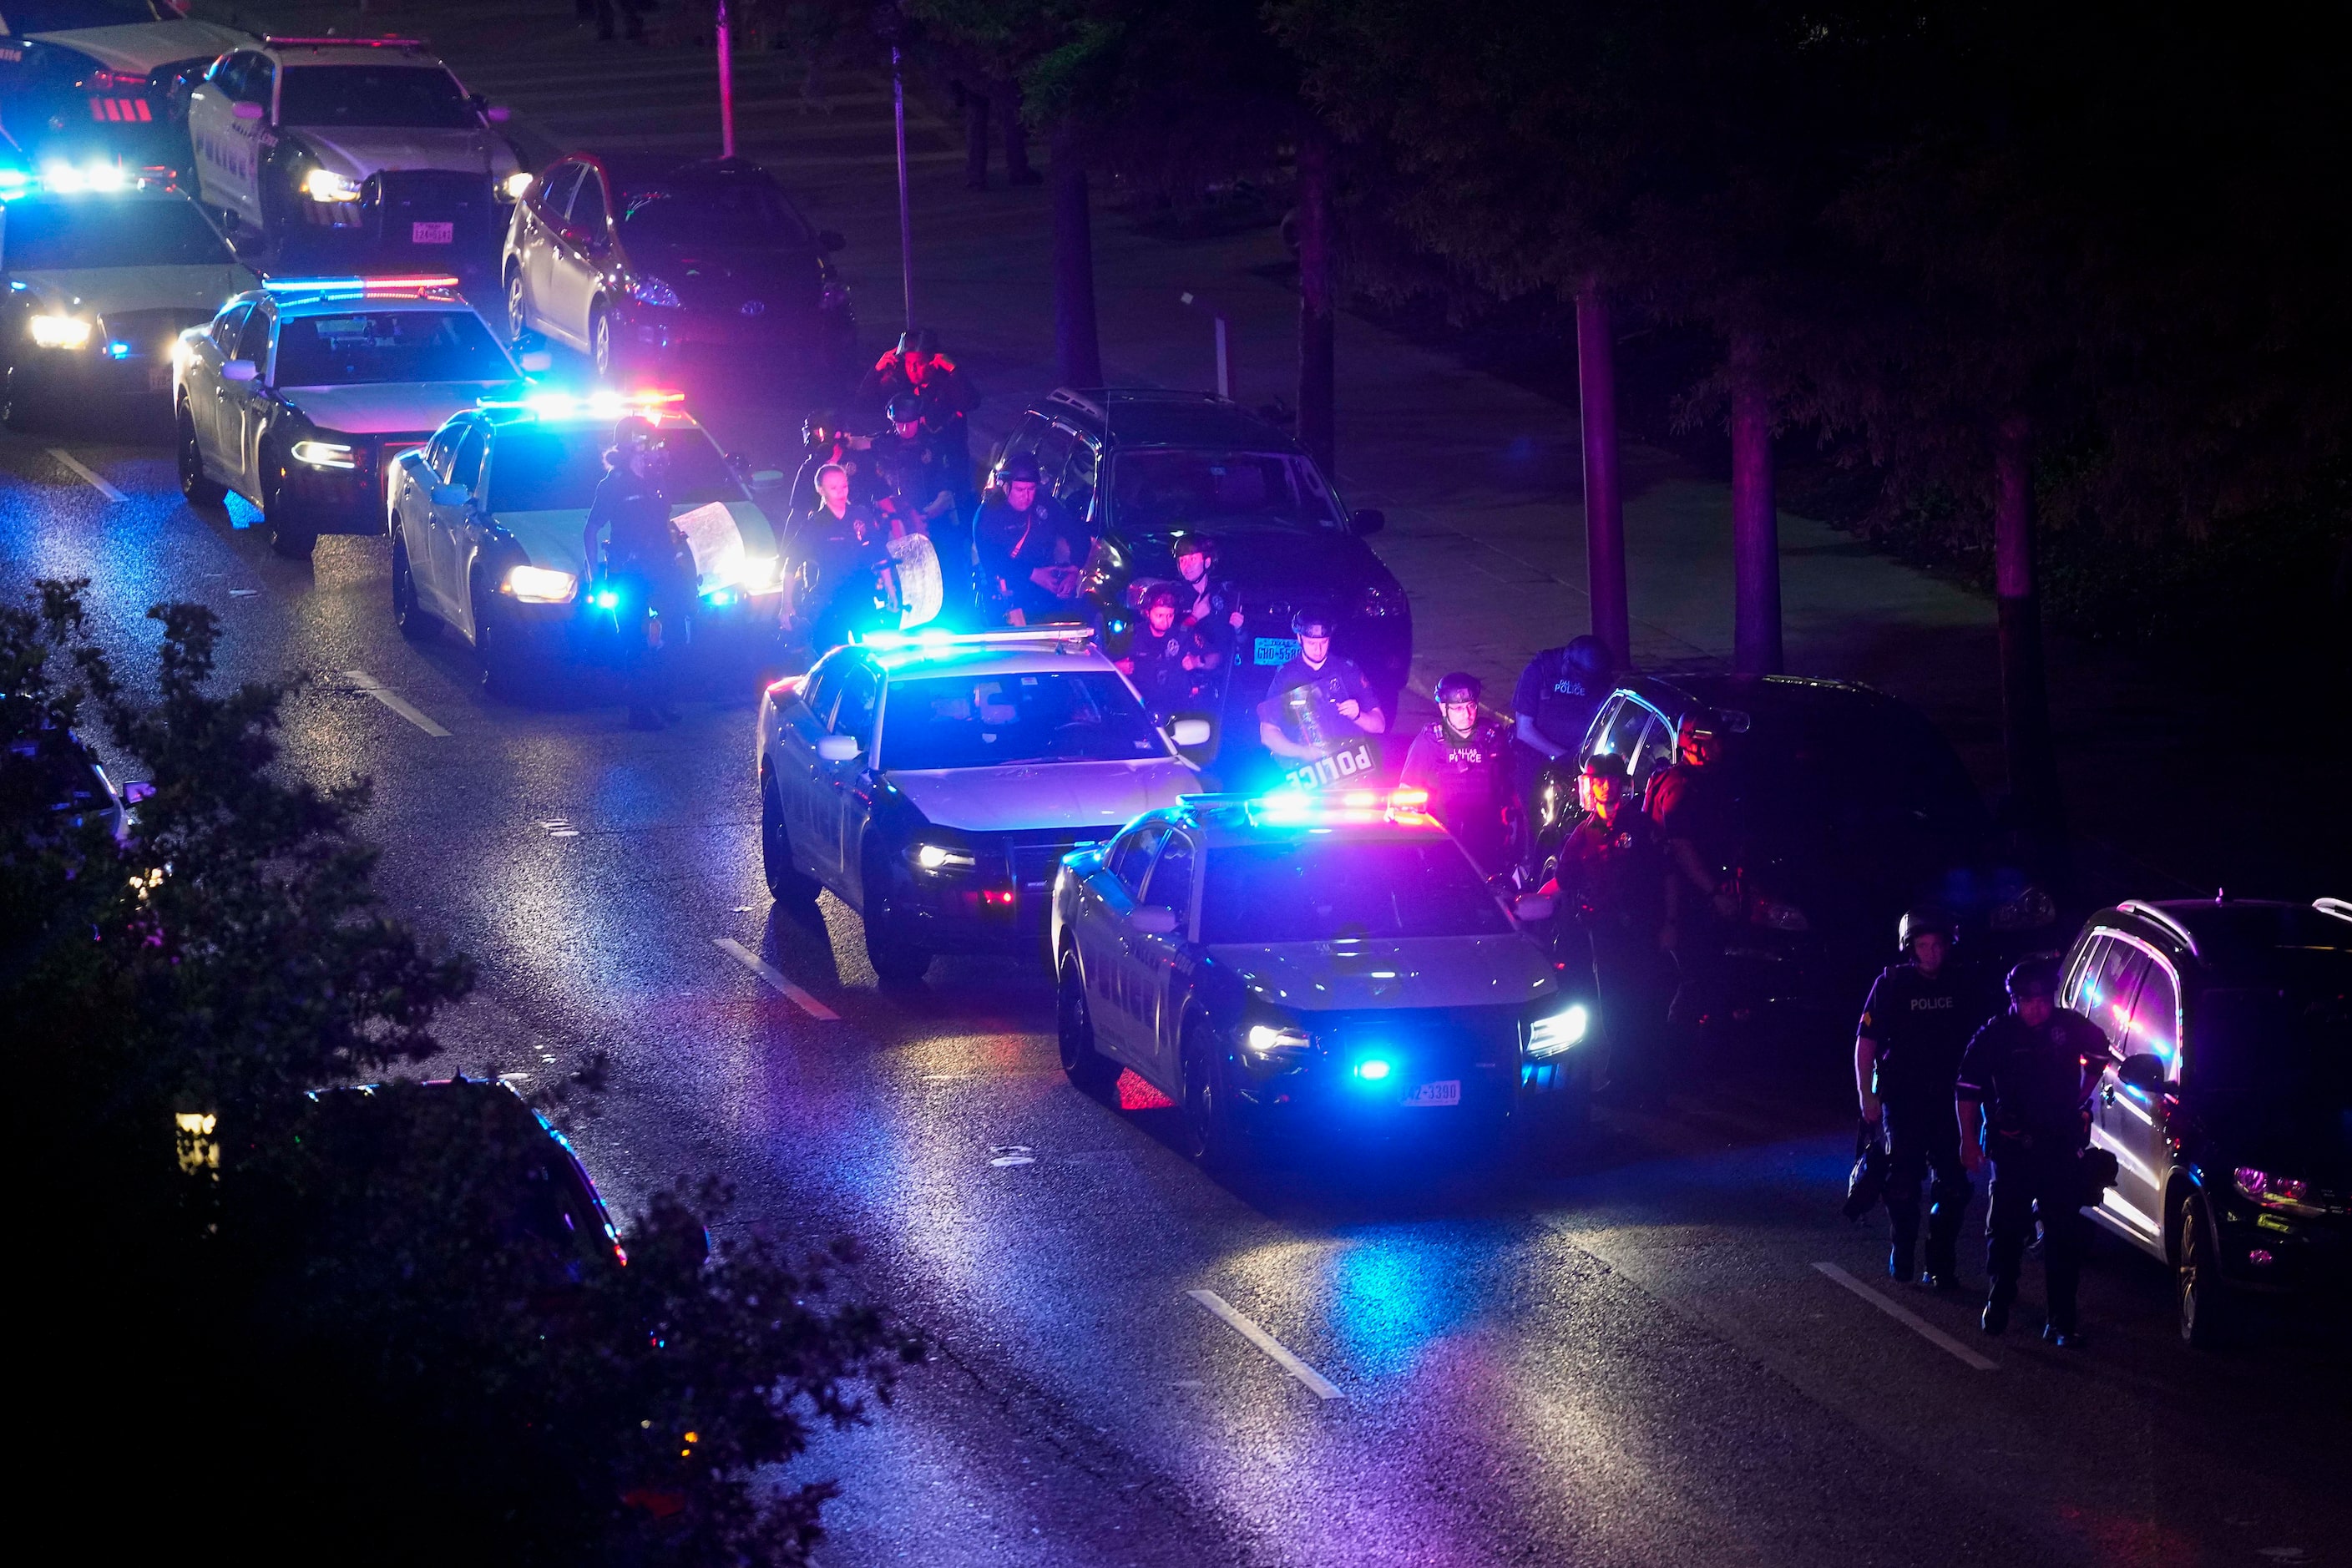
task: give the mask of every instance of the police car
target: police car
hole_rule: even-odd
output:
[[[692,548],[698,577],[697,637],[764,647],[761,637],[776,625],[782,595],[776,532],[735,469],[673,392],[534,395],[520,401],[493,401],[454,416],[423,447],[404,451],[388,466],[393,614],[404,635],[419,638],[446,625],[474,645],[491,689],[517,694],[559,666],[584,661],[607,647],[628,607],[617,590],[592,580],[583,551],[584,527],[616,421],[632,413],[653,423],[667,454],[673,522]]]
[[[173,373],[179,475],[184,493],[196,504],[215,505],[229,489],[261,507],[273,548],[287,555],[308,555],[320,532],[375,532],[384,526],[385,473],[398,453],[420,445],[454,413],[492,395],[520,395],[523,374],[446,277],[274,279],[228,300],[205,327],[181,333]]]
[[[1106,841],[1129,819],[1198,788],[1198,775],[1175,748],[1206,739],[1197,720],[1163,734],[1130,685],[1079,626],[1003,632],[877,634],[827,654],[806,674],[770,685],[761,704],[757,760],[765,878],[777,900],[805,901],[828,888],[862,916],[869,961],[879,978],[897,984],[919,980],[935,951],[1034,952],[1042,943],[1055,868],[1072,848]]]
[[[507,140],[494,129],[507,114],[467,93],[446,65],[413,39],[271,38],[220,56],[188,99],[186,116],[201,199],[236,224],[259,230],[278,255],[323,243],[364,245],[376,253],[405,254],[406,263],[457,268],[488,261],[515,198],[530,184]]]
[[[1242,1158],[1265,1138],[1314,1133],[1493,1135],[1527,1111],[1528,1125],[1554,1137],[1573,1131],[1584,1116],[1588,1075],[1582,1053],[1596,1011],[1591,999],[1570,994],[1542,947],[1518,922],[1548,919],[1550,900],[1528,895],[1509,910],[1425,807],[1420,790],[1197,796],[1140,816],[1103,847],[1066,857],[1054,889],[1050,932],[1056,967],[1062,1066],[1080,1087],[1098,1088],[1129,1068],[1180,1104],[1192,1153],[1213,1163]]]
[[[178,15],[160,19],[136,12],[100,9],[67,20],[75,24],[0,38],[0,121],[44,165],[64,163],[83,169],[97,163],[135,173],[185,175],[188,148],[180,116],[185,87],[225,51],[257,41],[240,29]]]
[[[0,275],[5,278],[5,302],[0,302],[0,411],[13,424],[100,394],[162,395],[170,387],[174,342],[184,328],[211,320],[221,300],[255,281],[187,198],[165,185],[100,165],[90,171],[60,166],[41,176],[0,167]]]

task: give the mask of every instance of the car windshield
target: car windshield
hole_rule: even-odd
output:
[[[2324,948],[2275,951],[2257,973],[2233,973],[2231,984],[2205,988],[2193,1016],[2186,1076],[2200,1091],[2252,1093],[2340,1111],[2352,1110],[2352,951]]]
[[[0,267],[11,271],[187,265],[230,266],[235,255],[190,203],[183,200],[113,200],[94,196],[23,200],[7,203],[0,217]]]
[[[496,512],[587,510],[605,472],[604,455],[611,444],[611,426],[602,424],[511,425],[498,432],[491,459],[490,507]],[[663,437],[670,466],[661,484],[674,508],[744,500],[741,489],[709,437],[698,428],[672,427]]]
[[[1246,521],[1337,530],[1342,526],[1335,502],[1312,463],[1299,456],[1278,453],[1198,449],[1139,448],[1121,451],[1114,460],[1113,514],[1123,531],[1133,532],[1172,524]]]
[[[1461,850],[1449,839],[1433,838],[1410,842],[1319,842],[1308,835],[1293,841],[1213,848],[1210,852],[1202,915],[1202,940],[1206,942],[1272,943],[1505,934],[1513,927]]]
[[[1039,763],[1130,761],[1167,757],[1166,746],[1130,689],[1113,671],[1032,672],[893,677],[886,689],[879,762],[892,770],[919,771]]]
[[[518,380],[520,374],[475,312],[461,310],[444,311],[354,311],[283,319],[279,324],[273,379],[276,385],[291,387],[397,383],[474,382],[490,383]]]
[[[356,65],[288,67],[281,75],[279,92],[279,123],[286,126],[426,129],[476,129],[481,123],[459,85],[446,70],[437,67]]]
[[[631,198],[623,216],[624,237],[661,244],[803,248],[813,243],[802,220],[778,191],[754,181],[731,180],[674,183],[653,188]]]

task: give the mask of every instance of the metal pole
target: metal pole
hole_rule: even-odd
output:
[[[718,0],[716,18],[717,55],[722,128],[722,157],[732,158],[735,154],[735,146],[731,69],[731,42],[729,15],[726,0]]]
[[[1220,397],[1230,401],[1233,395],[1229,352],[1228,321],[1223,315],[1218,314],[1213,317],[1216,373],[1216,391]]]
[[[915,324],[910,216],[901,50],[895,42],[892,47],[894,118],[901,236],[901,254],[906,329],[913,331]]]

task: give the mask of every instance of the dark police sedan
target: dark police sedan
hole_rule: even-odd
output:
[[[2092,1212],[2098,1223],[2177,1271],[2179,1333],[2190,1344],[2208,1347],[2225,1336],[2234,1311],[2250,1295],[2290,1292],[2323,1301],[2339,1317],[2352,1294],[2352,903],[2326,898],[2312,905],[2232,900],[2128,902],[2095,913],[2076,938],[2064,967],[2063,1003],[2098,1023],[2110,1047],[2093,1106],[2092,1141],[2116,1156],[2120,1175]]]

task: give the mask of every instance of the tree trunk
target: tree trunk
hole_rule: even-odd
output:
[[[1087,177],[1075,132],[1065,126],[1053,138],[1051,163],[1056,368],[1059,384],[1075,388],[1099,388],[1103,384],[1094,286]]]
[[[1335,468],[1335,347],[1333,305],[1334,262],[1331,226],[1331,179],[1328,145],[1319,131],[1310,128],[1301,137],[1297,151],[1297,225],[1300,305],[1297,437],[1301,446],[1328,476]]]
[[[967,86],[961,86],[966,143],[966,183],[969,189],[984,190],[988,187],[988,153],[990,134],[991,100]]]
[[[1748,352],[1736,349],[1731,422],[1735,590],[1735,669],[1743,675],[1780,674],[1783,668],[1780,582],[1769,397],[1748,363]]]
[[[1588,584],[1591,634],[1606,644],[1614,661],[1630,668],[1632,658],[1617,430],[1614,403],[1613,343],[1607,303],[1593,286],[1577,294],[1576,312],[1588,560]]]
[[[1001,139],[1008,184],[1016,186],[1037,184],[1038,180],[1030,164],[1027,148],[1027,131],[1022,116],[1022,97],[1017,82],[1001,83],[992,96],[999,110]]]
[[[2002,420],[1996,437],[1995,563],[2004,744],[2012,805],[2040,862],[2035,870],[2053,878],[2063,875],[2065,828],[2047,703],[2046,676],[2035,579],[2031,431],[2026,416],[2015,413]]]

